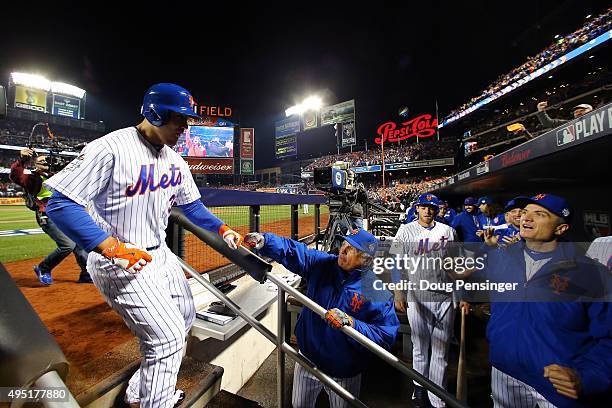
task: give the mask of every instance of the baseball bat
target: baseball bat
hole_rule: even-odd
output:
[[[467,400],[466,390],[467,384],[467,379],[465,373],[465,356],[466,352],[465,348],[465,321],[466,313],[464,308],[460,308],[461,310],[460,349],[459,356],[457,373],[456,398],[460,401],[466,402]]]

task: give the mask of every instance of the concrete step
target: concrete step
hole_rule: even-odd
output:
[[[249,408],[262,407],[259,403],[226,391],[222,390],[206,405],[206,408]]]
[[[177,382],[177,388],[185,391],[185,399],[181,405],[183,407],[203,408],[219,391],[223,372],[223,368],[207,363],[202,362],[186,356],[183,360]],[[131,363],[99,383],[76,396],[77,401],[81,407],[95,408],[126,407],[123,400],[128,381],[133,374],[140,367],[140,359]]]

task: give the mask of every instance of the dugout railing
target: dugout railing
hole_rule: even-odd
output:
[[[244,247],[234,250],[229,249],[217,235],[196,226],[177,210],[174,210],[171,217],[173,224],[187,230],[214,250],[220,253],[251,276],[260,283],[268,280],[278,286],[277,301],[277,334],[275,334],[253,316],[243,311],[240,306],[233,301],[210,281],[205,278],[184,259],[178,258],[182,268],[213,295],[276,346],[277,358],[276,368],[277,372],[277,407],[285,407],[285,356],[288,355],[355,408],[368,406],[341,386],[329,376],[322,371],[285,341],[285,331],[287,306],[286,301],[286,294],[290,295],[324,319],[326,308],[324,308],[272,273],[272,265],[260,258]],[[444,389],[420,374],[391,353],[351,327],[343,326],[340,330],[406,376],[443,400],[450,407],[468,407]]]
[[[202,200],[210,211],[242,235],[254,231],[272,232],[278,235],[301,241],[314,242],[321,236],[321,231],[326,228],[329,217],[326,197],[322,195],[302,195],[271,193],[205,188],[201,188]],[[231,261],[176,223],[171,219],[168,226],[166,242],[170,249],[181,258],[201,273],[208,273],[212,282],[218,286],[236,279],[243,274]]]

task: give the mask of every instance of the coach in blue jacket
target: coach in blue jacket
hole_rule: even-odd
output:
[[[308,308],[304,308],[299,316],[296,328],[296,335],[301,353],[355,396],[359,396],[361,374],[366,367],[372,354],[357,342],[337,329],[349,325],[382,347],[389,349],[394,342],[399,326],[399,322],[394,307],[392,295],[389,291],[384,301],[376,301],[363,295],[362,278],[369,270],[378,245],[376,237],[361,228],[345,237],[338,256],[311,249],[299,242],[267,233],[263,234],[255,233],[248,234],[245,240],[247,244],[260,250],[261,255],[268,256],[308,281],[307,296],[328,310],[324,320]],[[324,384],[296,363],[294,376],[292,400],[293,408],[313,407]],[[325,387],[332,407],[345,407],[345,401]]]
[[[588,407],[604,406],[612,391],[612,310],[610,302],[611,275],[602,265],[584,256],[577,255],[573,244],[562,240],[561,236],[568,230],[573,211],[563,198],[548,194],[539,194],[531,198],[518,198],[514,201],[521,207],[520,234],[523,240],[506,248],[489,251],[484,275],[492,282],[508,282],[517,283],[515,290],[502,293],[490,292],[491,316],[487,329],[487,337],[490,344],[490,361],[492,365],[492,394],[495,407]],[[490,228],[485,235],[486,240],[497,241]]]
[[[479,216],[478,210],[476,206],[477,202],[473,197],[467,197],[464,202],[464,211],[457,215],[452,221],[450,226],[456,230],[460,241],[469,243],[472,242],[480,243],[484,240],[476,235],[479,224],[478,216]]]

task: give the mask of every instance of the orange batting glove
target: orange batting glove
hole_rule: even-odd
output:
[[[219,229],[218,233],[222,236],[223,239],[229,247],[233,249],[237,249],[241,245],[243,241],[243,237],[238,233],[230,228],[227,224],[223,224]]]
[[[327,311],[325,315],[325,319],[328,324],[332,327],[338,329],[342,327],[347,325],[354,328],[354,323],[353,318],[338,308],[334,308]]]
[[[138,248],[133,245],[121,242],[118,238],[115,243],[107,247],[101,254],[108,259],[114,264],[124,269],[133,274],[140,272],[152,259],[151,255],[145,251]]]

